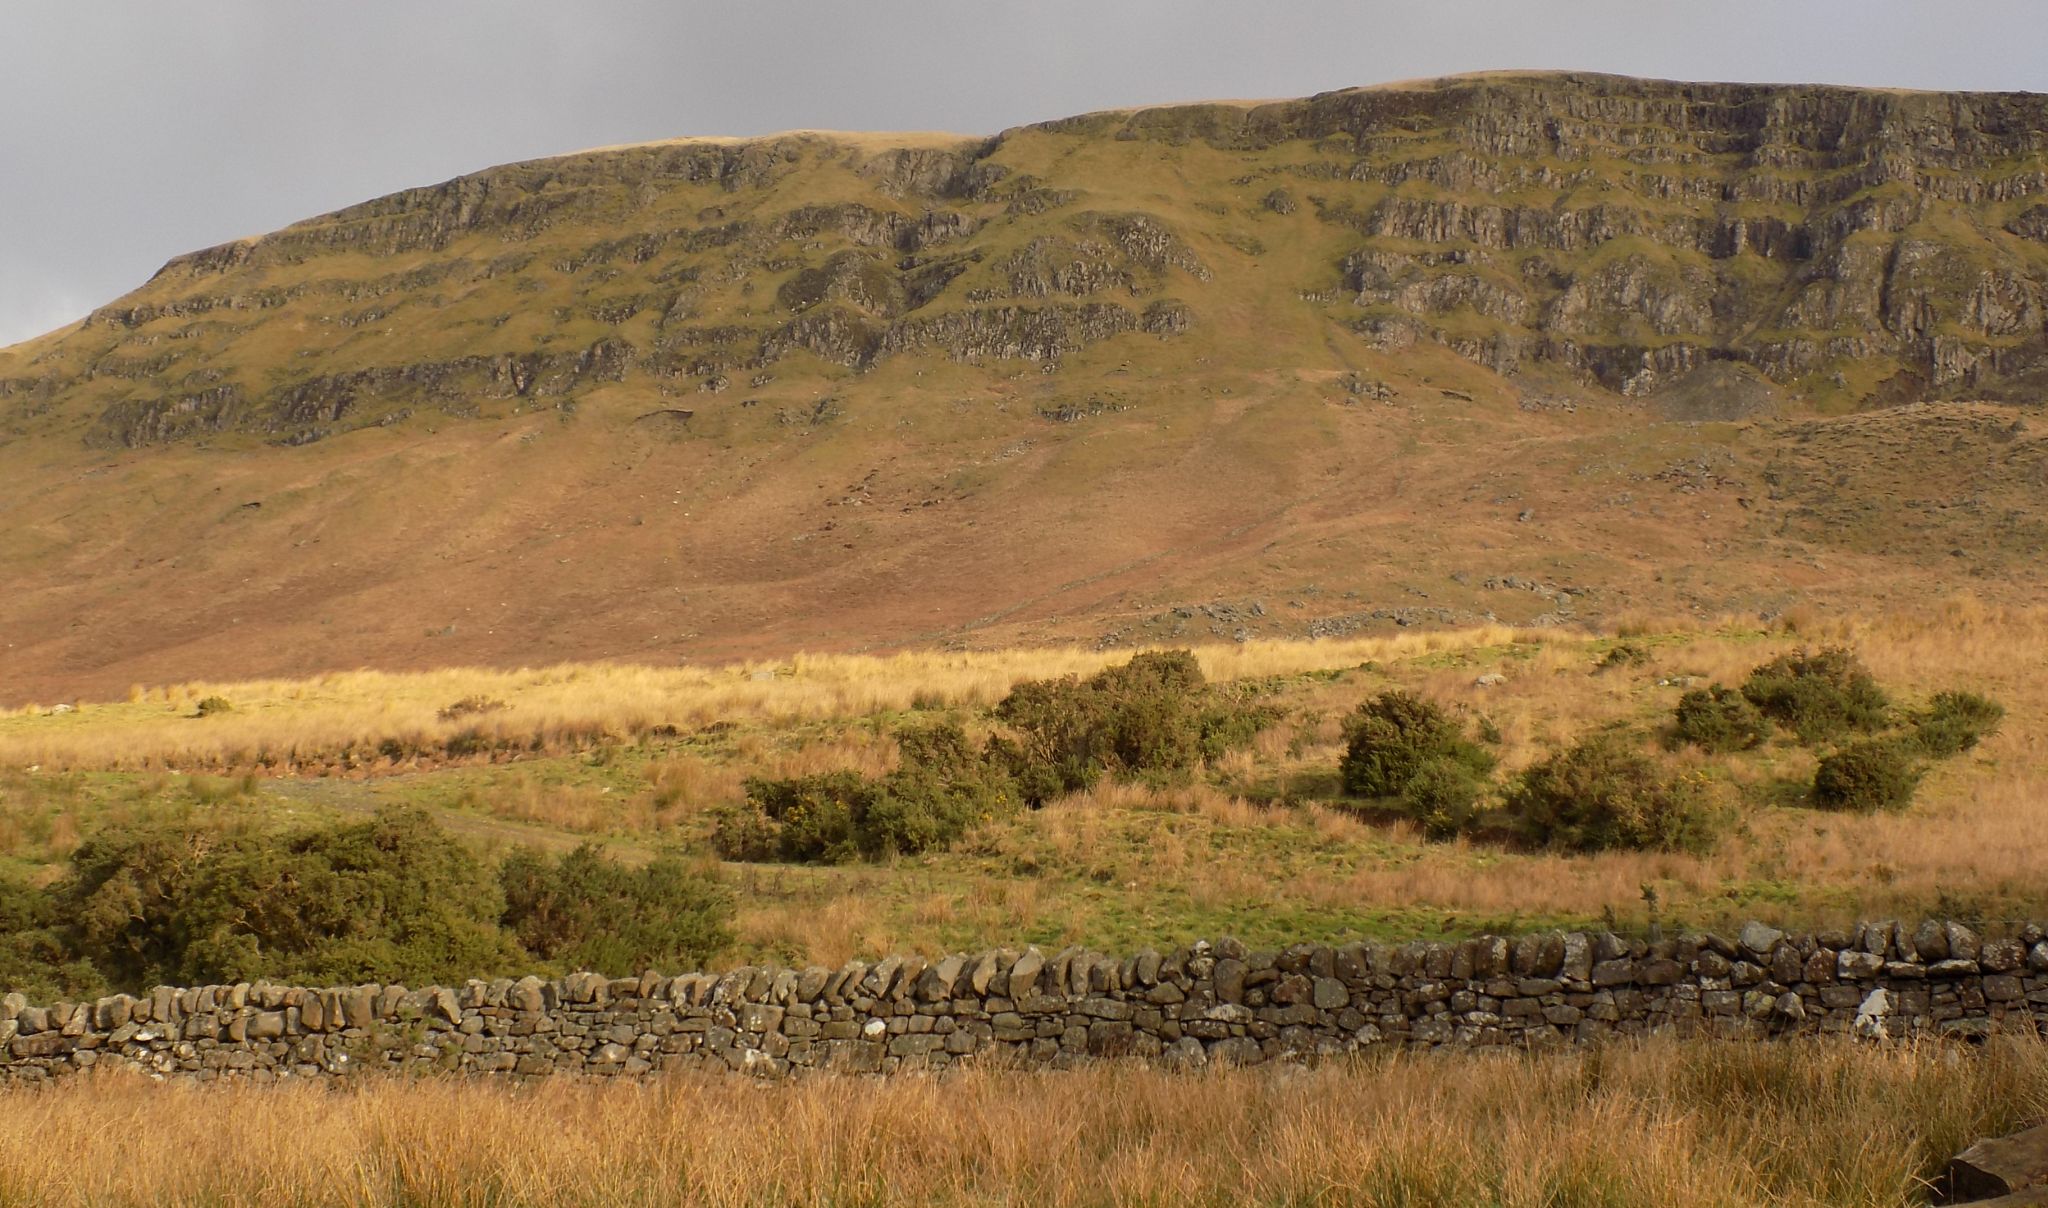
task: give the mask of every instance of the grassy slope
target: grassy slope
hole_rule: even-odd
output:
[[[917,190],[877,141],[821,136],[713,146],[742,166],[732,188],[675,174],[694,144],[588,153],[482,175],[484,219],[434,240],[390,233],[428,202],[380,202],[291,228],[219,273],[178,262],[118,307],[219,306],[123,326],[103,319],[0,353],[0,379],[29,384],[0,399],[0,574],[0,699],[118,696],[131,681],[581,658],[716,659],[784,651],[1167,636],[1176,606],[1261,599],[1252,634],[1302,633],[1315,617],[1384,628],[1375,610],[1442,609],[1410,619],[1527,621],[1552,612],[1552,598],[1478,586],[1507,574],[1590,589],[1574,615],[1777,609],[1800,600],[1908,601],[1964,571],[1981,594],[2022,596],[2040,585],[2042,443],[2022,410],[1989,404],[1862,416],[1817,424],[1677,425],[1566,374],[1505,380],[1431,342],[1381,348],[1351,330],[1361,311],[1340,287],[1339,263],[1354,250],[1443,251],[1318,218],[1312,199],[1362,215],[1386,198],[1570,208],[1625,200],[1646,214],[1698,212],[1638,179],[1726,172],[1723,162],[1645,166],[1602,143],[1587,161],[1504,156],[1520,182],[1500,192],[1322,177],[1325,167],[1474,162],[1451,128],[1388,126],[1362,151],[1299,137],[1249,149],[1184,137],[1262,110],[1157,110],[1010,133],[987,159],[1009,174],[974,197]],[[963,268],[937,300],[904,321],[1001,305],[1180,302],[1193,318],[1185,335],[1118,334],[1055,359],[953,361],[942,343],[854,369],[802,351],[748,365],[760,335],[792,319],[781,286],[844,251],[900,259],[833,226],[778,237],[801,207],[839,204],[881,215],[957,214],[980,226],[914,254]],[[502,356],[570,358],[605,340],[630,342],[641,359],[617,382],[544,369],[533,393],[515,396],[471,368],[444,387],[361,387],[342,421],[279,417],[265,399],[308,378]],[[1652,280],[1710,268],[1759,296],[1812,290],[1760,255],[1713,261],[1630,236],[1565,258],[1589,282],[1617,261],[1642,261]],[[1008,259],[1044,239],[1132,282],[1077,297],[1012,298]],[[2040,250],[1994,229],[2025,196],[1923,231],[1993,265],[2032,265]],[[1175,234],[1202,269],[1148,267],[1114,246],[1088,216],[1132,214]],[[175,404],[227,384],[245,400],[222,429],[128,450],[138,406],[174,426],[206,415]],[[1896,370],[1858,363],[1797,386],[1833,409]],[[1574,339],[1668,343],[1621,309]],[[1452,337],[1501,330],[1500,320],[1460,307],[1421,317]],[[1514,280],[1547,251],[1471,249],[1496,280]],[[1055,424],[1041,410],[1093,400],[1126,408]],[[1389,402],[1347,396],[1350,375],[1392,386]],[[840,405],[829,423],[786,422],[828,395]],[[1017,204],[1035,186],[1069,195],[1043,212]],[[267,442],[325,425],[336,433],[302,448]],[[722,325],[752,332],[726,351],[700,338]],[[681,426],[635,420],[662,407],[695,411]],[[1277,183],[1298,197],[1290,214],[1262,204]],[[1572,174],[1562,193],[1526,183],[1542,171]],[[1519,408],[1537,395],[1575,399],[1576,410]],[[644,261],[629,249],[642,235],[668,239]],[[1795,163],[1774,170],[1790,181],[1830,175]],[[1985,171],[2015,177],[2038,165],[2026,157]],[[707,248],[689,241],[725,227],[739,233]],[[1883,445],[1882,475],[1865,473],[1871,443]]]
[[[2044,619],[1959,603],[1933,613],[1856,624],[1802,620],[1799,633],[1734,626],[1642,633],[1648,664],[1593,673],[1614,640],[1498,628],[1343,641],[1209,646],[1200,651],[1213,676],[1263,685],[1286,718],[1255,745],[1181,789],[1107,788],[988,826],[950,852],[873,867],[730,866],[742,895],[740,956],[829,963],[908,950],[933,953],[1023,942],[1127,950],[1228,933],[1264,943],[1642,922],[1641,887],[1656,886],[1670,924],[1707,926],[1756,916],[1798,922],[1951,912],[1991,920],[2028,915],[2048,890],[2036,860],[2048,817],[2032,788],[2048,770],[2038,738],[2048,702],[2035,673]],[[139,814],[182,809],[263,825],[360,813],[391,802],[425,806],[483,848],[530,842],[561,848],[592,838],[631,858],[673,843],[702,852],[716,807],[739,800],[743,777],[887,767],[895,756],[889,733],[947,709],[971,726],[1016,678],[1091,669],[1113,656],[1073,650],[866,659],[826,657],[703,671],[567,666],[513,674],[447,671],[415,676],[343,675],[302,682],[182,685],[72,712],[0,714],[0,763],[39,769],[0,778],[0,838],[8,859],[52,870],[81,836]],[[1732,763],[1671,754],[1673,768],[1703,768],[1742,809],[1742,826],[1716,855],[1554,855],[1483,843],[1429,844],[1395,815],[1357,810],[1335,799],[1342,718],[1364,698],[1391,685],[1422,691],[1499,727],[1503,762],[1515,770],[1598,725],[1620,722],[1653,732],[1667,721],[1685,675],[1735,682],[1752,666],[1800,642],[1853,641],[1907,707],[1946,687],[1988,692],[2011,709],[2003,732],[1974,753],[1937,767],[1907,814],[1857,818],[1811,811],[1801,796],[1815,756],[1785,740]],[[438,758],[439,743],[467,728],[543,751],[500,762]],[[438,719],[439,709],[476,695],[507,706],[472,718]],[[226,695],[234,712],[195,720],[195,700]],[[402,744],[396,761],[376,752],[387,738]]]

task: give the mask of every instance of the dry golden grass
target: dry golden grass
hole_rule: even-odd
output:
[[[557,1081],[526,1087],[450,1081],[373,1081],[348,1088],[161,1085],[126,1077],[83,1078],[54,1088],[0,1093],[0,1202],[30,1208],[78,1205],[356,1206],[911,1205],[1467,1205],[1868,1206],[1924,1203],[1923,1179],[1968,1142],[2030,1123],[2048,1112],[2048,1047],[2015,1039],[1978,1051],[1939,1046],[1874,1048],[1829,1041],[1759,1045],[1665,1042],[1539,1055],[1452,1053],[1408,1055],[1326,1066],[1178,1076],[1113,1064],[1065,1074],[978,1069],[941,1077],[817,1078],[790,1085],[683,1079],[645,1085]]]
[[[1963,598],[1917,615],[1868,619],[1797,615],[1770,629],[1735,623],[1636,629],[1647,663],[1594,673],[1612,639],[1587,634],[1493,628],[1332,642],[1272,642],[1198,649],[1216,680],[1347,668],[1337,677],[1297,676],[1274,698],[1288,715],[1192,786],[1164,789],[1113,783],[990,827],[952,852],[863,873],[813,869],[741,896],[742,951],[827,964],[902,949],[931,952],[1015,942],[1164,945],[1282,918],[1304,938],[1640,919],[1642,887],[1654,885],[1674,924],[1715,927],[1750,916],[1802,925],[1933,911],[1999,919],[2037,912],[2048,891],[2048,804],[2037,788],[2048,781],[2048,610],[1997,610]],[[100,768],[236,757],[269,742],[319,750],[405,732],[448,733],[437,711],[469,695],[505,701],[481,720],[512,735],[630,733],[657,724],[733,726],[586,758],[422,774],[378,797],[450,805],[570,836],[650,836],[699,843],[710,833],[708,811],[741,798],[745,777],[888,770],[901,717],[878,716],[937,699],[968,708],[993,703],[1020,677],[1090,672],[1127,654],[1032,649],[1005,653],[795,658],[784,664],[672,669],[594,666],[516,673],[453,671],[416,676],[344,675],[297,683],[185,686],[58,715],[0,714],[0,763],[42,761],[43,773],[0,777],[0,854],[49,866],[107,816],[105,802],[64,792],[85,773],[51,774],[52,765]],[[1427,693],[1498,730],[1503,767],[1510,773],[1594,727],[1661,724],[1680,692],[1658,682],[1685,675],[1732,683],[1781,650],[1836,643],[1852,644],[1905,706],[1951,686],[1989,693],[2010,710],[2003,731],[1966,756],[1937,765],[1907,813],[1863,818],[1799,808],[1815,754],[1782,741],[1729,767],[1724,792],[1747,799],[1741,827],[1713,855],[1545,853],[1470,841],[1431,845],[1398,817],[1362,815],[1332,801],[1346,714],[1389,685]],[[213,692],[237,701],[235,713],[194,720],[188,703]],[[1696,751],[1660,755],[1678,769],[1707,763]]]
[[[638,736],[661,724],[691,730],[724,721],[787,723],[905,710],[924,700],[969,706],[992,705],[1020,679],[1091,673],[1130,654],[1048,648],[974,653],[913,652],[884,657],[798,654],[786,662],[673,668],[590,663],[511,672],[460,667],[414,675],[365,671],[329,674],[305,681],[196,682],[131,691],[125,702],[80,702],[75,712],[52,714],[35,704],[0,715],[0,766],[123,768],[242,766],[267,755],[288,764],[321,759],[340,748],[395,739],[441,742],[473,727],[488,737],[560,743]],[[1256,642],[1198,649],[1207,674],[1220,679],[1280,674],[1503,643],[1516,637],[1513,629],[1488,627],[1367,639]],[[444,720],[441,711],[469,697],[503,702],[502,710]],[[194,717],[198,701],[216,695],[233,703],[233,712]]]

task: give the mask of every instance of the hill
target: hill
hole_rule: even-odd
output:
[[[1801,600],[1882,605],[1967,586],[1993,600],[2040,588],[2048,453],[2034,409],[2048,369],[2048,98],[1504,74],[1350,90],[1293,101],[1178,106],[1087,115],[982,137],[801,134],[614,148],[491,169],[175,259],[145,285],[70,328],[0,352],[1,699],[110,695],[137,681],[593,658],[700,661],[786,651],[1320,635],[1486,620],[1553,625],[1639,613],[1775,612]]]

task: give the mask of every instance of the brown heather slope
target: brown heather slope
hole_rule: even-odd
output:
[[[609,149],[493,169],[184,257],[81,324],[0,354],[0,702],[119,694],[130,682],[573,659],[704,660],[784,651],[1322,633],[1477,620],[1566,624],[1643,612],[1772,611],[1800,601],[1882,607],[1963,586],[1990,600],[2037,595],[2048,537],[2048,448],[2036,410],[2048,363],[2048,98],[1653,82],[1593,76],[1495,75],[1332,93],[1300,101],[1168,107],[1079,117],[982,139],[808,134]]]

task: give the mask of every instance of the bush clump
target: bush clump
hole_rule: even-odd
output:
[[[1813,653],[1801,650],[1781,656],[1754,669],[1741,687],[1742,695],[1768,718],[1793,731],[1806,744],[1821,742],[1848,731],[1872,733],[1889,725],[1890,700],[1855,653],[1845,648],[1832,647]]]
[[[66,875],[42,888],[0,873],[0,985],[74,999],[157,984],[227,984],[262,979],[324,986],[370,982],[455,985],[470,977],[496,977],[574,965],[621,973],[649,967],[676,969],[701,963],[729,942],[732,904],[715,877],[669,856],[632,870],[589,847],[559,859],[517,850],[500,864],[484,860],[419,810],[393,809],[362,822],[276,831],[166,819],[91,835],[71,854]]]
[[[1402,788],[1400,795],[1401,808],[1422,827],[1425,837],[1435,841],[1447,841],[1468,830],[1478,816],[1488,784],[1487,778],[1473,767],[1454,758],[1439,756],[1423,762]]]
[[[520,953],[498,926],[503,904],[494,870],[420,811],[388,810],[365,822],[271,835],[251,830],[208,832],[171,822],[91,837],[71,856],[71,872],[56,894],[73,949],[118,984],[186,984],[232,983],[266,977],[334,985],[376,980],[447,983],[519,963]]]
[[[1596,674],[1643,665],[1650,661],[1651,655],[1649,649],[1637,643],[1624,641],[1610,648],[1594,668]]]
[[[194,716],[202,718],[233,712],[233,704],[226,698],[215,694],[197,701]]]
[[[1616,849],[1682,851],[1709,851],[1718,840],[1722,818],[1698,780],[1669,777],[1658,764],[1615,734],[1596,734],[1528,768],[1505,798],[1506,811],[1533,841],[1576,852]]]
[[[1441,762],[1455,763],[1481,778],[1492,771],[1494,757],[1464,735],[1462,727],[1436,703],[1400,690],[1389,690],[1363,703],[1347,724],[1347,749],[1339,766],[1344,791],[1357,796],[1384,798],[1400,796],[1425,764]]]
[[[1859,813],[1903,810],[1910,804],[1924,771],[1914,757],[1916,748],[1909,740],[1889,738],[1855,742],[1821,759],[1816,770],[1811,794],[1812,804],[1821,809]]]
[[[1974,748],[1980,741],[1997,733],[2005,714],[2004,706],[1986,697],[1966,691],[1945,691],[1934,696],[1926,708],[1915,717],[1912,738],[1922,751],[1931,757],[1944,758],[1955,756]]]
[[[107,992],[106,980],[91,963],[78,958],[64,943],[58,903],[53,896],[6,869],[0,867],[0,987],[25,993],[32,999],[45,1002],[99,997]]]
[[[743,860],[846,861],[943,849],[972,826],[1013,810],[1018,802],[1016,786],[1001,763],[975,748],[958,725],[943,723],[898,735],[901,758],[898,769],[876,780],[847,770],[785,779],[749,778],[746,804],[720,814],[712,840],[722,855]]]
[[[1202,762],[1245,745],[1274,718],[1270,711],[1226,699],[1213,691],[1191,651],[1146,652],[1084,680],[1074,676],[1021,682],[994,708],[994,717],[1012,732],[990,743],[990,756],[1005,766],[1023,799],[1035,806],[1057,795],[1090,787],[1104,776],[1140,776],[1169,781],[1186,775]]]
[[[1746,750],[1759,746],[1770,737],[1770,725],[1759,708],[1739,692],[1716,683],[1708,688],[1686,691],[1675,710],[1675,735],[1680,741],[1697,746],[1711,753],[1724,754]]]
[[[665,853],[639,868],[630,868],[587,843],[557,860],[532,849],[517,850],[500,865],[499,878],[505,901],[502,924],[526,951],[558,969],[584,969],[623,973],[646,969],[674,970],[700,967],[731,942],[732,901],[715,874],[694,868],[674,853]]]

